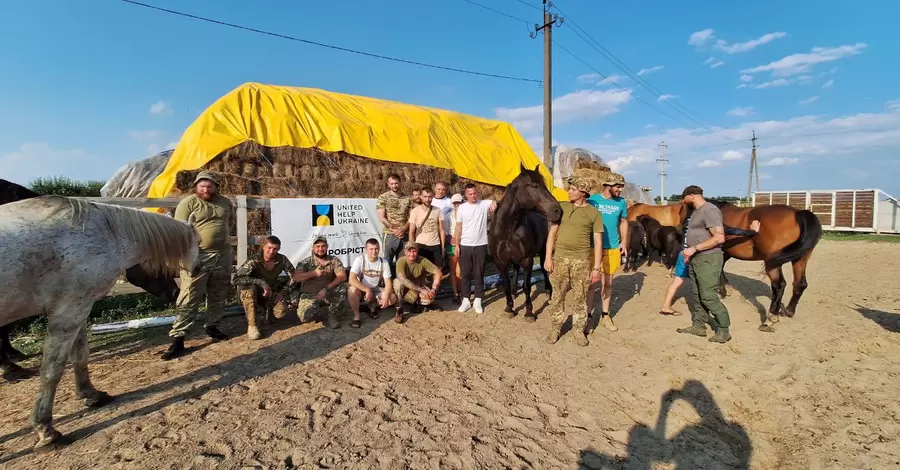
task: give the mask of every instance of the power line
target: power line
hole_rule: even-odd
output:
[[[424,67],[473,75],[516,81],[530,82],[542,84],[541,80],[488,73],[444,66],[387,56],[338,46],[318,42],[257,29],[181,12],[143,3],[132,0],[120,0],[120,1],[158,11],[211,23],[265,35],[321,47],[353,53],[370,57]]]
[[[482,4],[471,0],[461,0],[470,4],[492,12],[508,18],[524,22],[526,25],[531,23],[530,21],[520,17],[515,16]]]
[[[542,7],[529,3],[523,0],[513,0],[519,3],[529,7],[537,10],[542,11]]]

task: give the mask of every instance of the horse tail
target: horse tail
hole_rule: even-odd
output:
[[[794,262],[802,257],[818,243],[823,233],[822,226],[817,216],[809,210],[801,210],[796,212],[795,219],[799,227],[800,233],[798,238],[792,243],[788,245],[778,252],[772,254],[766,261],[767,267],[775,267],[780,266],[789,262]]]

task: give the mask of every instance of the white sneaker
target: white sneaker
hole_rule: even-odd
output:
[[[480,314],[484,312],[484,310],[482,306],[482,299],[477,297],[474,301],[474,307],[476,314]]]
[[[471,306],[469,298],[464,298],[461,303],[460,307],[458,308],[458,312],[463,313],[467,311],[471,308]]]

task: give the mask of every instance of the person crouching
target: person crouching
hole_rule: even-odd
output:
[[[398,323],[402,323],[404,319],[404,302],[418,306],[426,306],[432,303],[442,278],[442,272],[436,265],[427,259],[420,257],[418,245],[414,242],[406,242],[405,247],[405,256],[397,260],[396,268],[397,277],[394,283],[394,288],[397,299],[396,315],[393,320]],[[431,288],[427,287],[428,276],[432,278]]]
[[[292,297],[291,292],[293,285],[291,279],[295,269],[291,261],[285,256],[279,253],[281,246],[281,240],[275,236],[269,236],[264,239],[261,253],[248,259],[238,268],[232,282],[237,289],[239,298],[244,308],[248,325],[247,335],[250,340],[258,340],[261,336],[257,324],[258,313],[263,313],[266,322],[272,321],[270,315],[277,319],[283,318],[292,308],[296,308],[296,304],[291,304]]]

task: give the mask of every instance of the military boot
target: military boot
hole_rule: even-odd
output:
[[[677,331],[679,333],[687,334],[691,334],[702,337],[708,336],[707,335],[705,324],[694,324],[688,328],[678,328]]]
[[[172,342],[167,350],[162,353],[161,357],[162,360],[167,361],[185,354],[184,337],[177,337],[173,338]]]
[[[708,341],[716,343],[721,343],[723,344],[731,340],[732,338],[727,328],[723,328],[719,327],[714,336],[710,337]]]
[[[589,341],[587,337],[585,332],[587,325],[587,318],[582,319],[584,320],[573,321],[573,325],[570,333],[574,342],[578,345],[583,347],[588,345]]]
[[[558,323],[554,321],[555,322],[551,322],[551,329],[546,339],[549,344],[555,344],[558,340],[561,334],[562,324]]]

